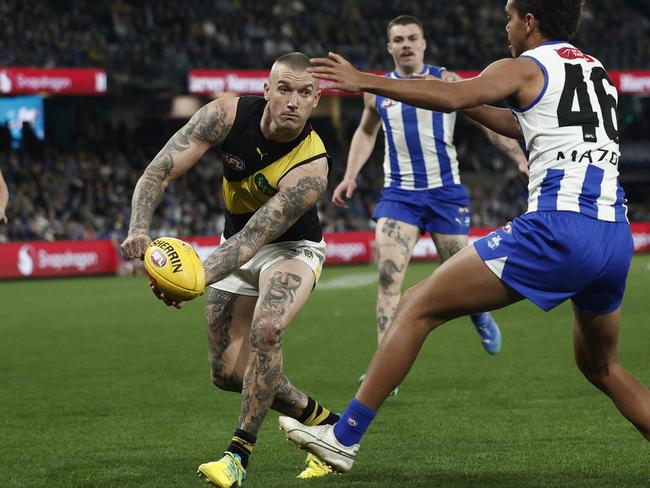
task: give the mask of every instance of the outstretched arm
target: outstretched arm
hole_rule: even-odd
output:
[[[207,285],[220,281],[251,259],[263,245],[270,243],[284,233],[304,214],[316,205],[326,188],[328,168],[326,158],[321,158],[292,170],[281,179],[277,193],[258,209],[242,229],[215,250],[204,262]]]
[[[449,112],[476,107],[510,98],[517,100],[529,98],[530,94],[536,90],[538,94],[538,78],[542,73],[532,60],[523,58],[499,60],[489,66],[477,77],[470,79],[451,83],[437,80],[401,80],[364,73],[357,70],[339,54],[329,53],[329,58],[316,58],[311,60],[314,67],[309,70],[315,77],[331,81],[329,87],[341,89],[352,92],[364,91],[380,95],[418,107],[436,111]]]
[[[218,145],[225,139],[232,125],[236,111],[237,98],[214,100],[197,111],[187,124],[176,132],[146,168],[136,185],[132,200],[131,218],[128,236],[121,246],[124,256],[128,259],[140,258],[151,241],[148,235],[154,212],[160,202],[164,191],[172,180],[182,175],[198,162],[201,157],[211,146]]]

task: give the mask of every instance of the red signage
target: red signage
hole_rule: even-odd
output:
[[[97,240],[93,241],[65,241],[45,242],[41,241],[0,244],[0,279],[6,279],[107,274],[115,274],[122,259],[116,246],[111,240]],[[327,244],[326,253],[326,264],[331,265],[368,263],[373,261],[374,231],[357,231],[355,232],[325,233],[324,238]],[[184,238],[197,252],[202,261],[219,246],[220,236],[198,236]],[[631,224],[635,253],[650,252],[650,222]],[[414,247],[412,259],[418,261],[430,261],[437,258],[437,253],[430,236],[422,236]],[[472,228],[470,232],[470,242],[489,234],[493,228]]]
[[[268,79],[269,71],[225,70],[191,70],[188,74],[188,89],[190,94],[207,95],[222,93],[231,93],[247,95],[259,95],[263,93],[264,84]],[[650,71],[610,71],[609,74],[620,94],[633,95],[633,94],[650,95]],[[335,90],[324,90],[322,94],[339,96],[360,95]],[[480,71],[457,71],[462,78],[470,78],[478,75]],[[374,74],[382,75],[385,73],[375,71]]]
[[[650,95],[650,71],[616,71],[612,72],[609,72],[610,78],[617,88],[620,94],[635,95]]]
[[[4,244],[0,245],[0,278],[29,278],[63,276],[72,276],[106,274],[115,274],[118,262],[118,256],[116,248],[110,240],[99,240],[95,241],[66,241],[46,242],[42,241]]]
[[[0,68],[0,94],[15,95],[13,94],[47,93],[58,95],[98,95],[106,93],[107,87],[107,78],[106,71],[102,69],[52,69],[30,68]]]
[[[240,70],[191,70],[188,74],[188,91],[192,94],[200,94],[207,95],[225,93],[232,93],[240,95],[259,95],[263,94],[264,85],[268,80],[269,74],[269,70],[258,70],[254,71]],[[333,95],[342,96],[357,95],[337,90],[323,90],[323,95]]]

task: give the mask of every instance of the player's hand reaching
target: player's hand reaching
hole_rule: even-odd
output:
[[[361,73],[344,58],[338,54],[329,51],[327,58],[312,58],[310,61],[314,67],[307,70],[316,78],[322,79],[331,81],[325,86],[328,88],[333,88],[351,92],[356,92],[360,91]]]
[[[351,198],[357,186],[356,181],[352,180],[344,180],[334,189],[332,197],[332,201],[334,205],[340,208],[348,208],[347,200]]]
[[[130,233],[120,246],[124,258],[128,260],[135,259],[142,259],[147,248],[152,241],[148,235],[144,233]]]

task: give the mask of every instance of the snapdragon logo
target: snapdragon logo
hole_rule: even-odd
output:
[[[18,252],[18,258],[17,267],[20,273],[24,276],[31,276],[37,270],[53,269],[59,271],[72,268],[83,272],[88,268],[99,265],[99,257],[97,253],[93,252],[74,252],[67,250],[61,253],[51,253],[43,249],[36,250],[32,245],[27,244],[21,247]]]
[[[361,242],[351,242],[349,243],[327,243],[326,252],[326,256],[329,258],[340,258],[344,261],[349,261],[358,256],[365,256],[367,252],[365,244]]]
[[[5,93],[10,93],[12,90],[12,83],[11,79],[6,71],[2,70],[4,71],[0,71],[0,92]]]
[[[72,268],[83,271],[90,267],[95,266],[99,264],[99,258],[96,252],[76,252],[66,251],[62,253],[50,253],[42,249],[38,251],[38,266],[43,269],[48,268],[59,270],[67,268]]]
[[[17,266],[20,273],[24,276],[29,276],[33,273],[34,267],[34,250],[32,246],[28,245],[24,245],[19,249],[18,256],[18,261]]]

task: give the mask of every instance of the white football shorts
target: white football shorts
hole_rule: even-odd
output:
[[[269,244],[262,247],[251,260],[244,264],[241,268],[222,280],[211,285],[213,288],[236,294],[250,296],[259,296],[259,279],[262,272],[274,264],[282,260],[296,259],[302,261],[313,271],[315,280],[314,288],[320,277],[325,257],[325,251],[326,245],[324,240],[317,242],[305,240],[298,241],[288,241]]]

